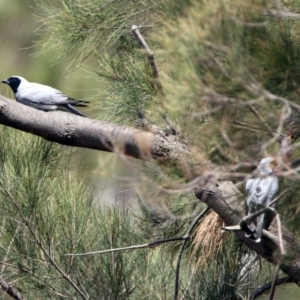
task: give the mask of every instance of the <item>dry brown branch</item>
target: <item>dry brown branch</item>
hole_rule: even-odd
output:
[[[161,132],[162,130],[161,128],[152,122],[148,119],[146,117],[143,113],[144,112],[138,111],[137,114],[139,119],[135,122],[138,128],[139,127],[143,129],[143,130],[151,132],[155,134],[157,134]]]
[[[159,70],[157,66],[153,52],[151,50],[143,37],[138,29],[139,28],[135,25],[132,26],[132,31],[141,45],[146,51],[148,56],[149,63],[151,67],[153,76],[155,80],[157,88],[163,96],[163,89],[161,84],[159,80],[158,81],[159,75]]]
[[[212,210],[202,221],[200,225],[197,227],[197,231],[193,240],[193,252],[192,257],[196,257],[198,249],[202,249],[201,254],[197,258],[196,266],[199,267],[204,268],[214,259],[216,252],[220,251],[224,244],[225,236],[220,229],[224,223],[222,219]]]
[[[269,295],[269,300],[273,300],[274,295],[276,286],[276,283],[278,278],[278,274],[280,269],[281,260],[280,257],[274,271],[272,283]],[[282,236],[281,223],[279,214],[277,212],[276,217],[278,232],[279,245],[281,256],[285,255],[285,251]]]
[[[1,275],[0,277],[0,285],[4,292],[8,293],[9,295],[15,299],[20,300],[24,299],[23,298],[22,294],[20,293],[6,282],[2,277]],[[6,266],[7,258],[10,251],[12,245],[16,236],[20,229],[20,227],[18,226],[8,246],[5,257],[4,258],[1,263],[3,264],[1,271],[1,273],[3,273]]]

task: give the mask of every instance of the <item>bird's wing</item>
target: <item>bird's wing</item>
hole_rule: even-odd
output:
[[[261,196],[260,193],[259,185],[261,180],[260,178],[251,178],[247,180],[246,185],[246,189],[248,193],[248,195],[246,199],[246,201],[248,209],[248,213],[254,213],[257,209],[257,205],[259,197]]]
[[[21,89],[20,88],[16,94],[16,96],[17,100],[21,102],[31,102],[36,104],[51,105],[64,105],[68,104],[68,97],[61,92],[60,91],[48,86],[36,83],[30,83]]]
[[[279,190],[279,182],[277,177],[275,176],[269,176],[268,180],[269,188],[268,199],[269,197],[269,202],[271,202],[278,192]]]
[[[257,199],[257,203],[258,203],[263,206],[268,206],[278,191],[279,187],[278,181],[277,177],[273,176],[267,176],[266,178],[262,178],[259,183],[257,187],[255,192],[255,196]]]
[[[247,192],[248,190],[248,196],[246,201],[247,201],[248,206],[252,204],[252,205],[257,206],[264,206],[268,205],[269,193],[270,185],[271,181],[267,178],[257,178],[253,179],[249,182]],[[255,208],[258,209],[258,208],[259,207]]]
[[[256,178],[250,178],[246,181],[246,185],[245,188],[247,192],[250,192],[252,186]]]

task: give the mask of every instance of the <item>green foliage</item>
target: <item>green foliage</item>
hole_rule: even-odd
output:
[[[94,67],[94,72],[100,76],[97,98],[102,100],[98,104],[101,109],[100,117],[112,121],[128,121],[136,118],[136,112],[147,108],[156,104],[154,97],[157,93],[150,70],[148,60],[131,31],[132,24],[142,24],[141,32],[148,37],[153,25],[158,22],[158,18],[163,12],[161,4],[155,1],[146,1],[148,2],[123,0],[115,1],[74,1],[66,0],[59,4],[55,2],[43,1],[37,1],[38,18],[43,24],[39,31],[44,39],[36,43],[44,51],[52,52],[53,57],[52,63],[65,59],[71,60],[72,67],[78,67],[87,61],[92,62]],[[148,40],[150,47],[152,42]]]
[[[213,170],[220,173],[235,162],[250,162],[268,153],[277,153],[277,140],[270,138],[267,126],[273,132],[282,133],[281,121],[287,113],[284,101],[270,99],[269,92],[298,103],[300,69],[299,20],[273,17],[265,11],[275,8],[267,1],[232,1],[225,0],[199,1],[195,0],[183,1],[76,0],[50,1],[36,1],[43,40],[36,44],[53,55],[52,63],[67,59],[75,67],[90,65],[97,77],[95,87],[101,113],[107,120],[132,123],[139,109],[161,124],[160,115],[166,112],[181,130],[181,134],[194,148],[194,157],[204,174]],[[114,248],[143,243],[156,239],[184,235],[199,208],[190,195],[194,191],[192,187],[171,195],[160,190],[169,190],[185,181],[184,172],[174,171],[177,165],[161,163],[159,171],[145,174],[153,181],[152,194],[143,193],[147,198],[141,207],[143,215],[134,216],[114,208],[98,208],[93,202],[94,194],[68,167],[70,156],[61,147],[10,129],[0,128],[0,165],[1,241],[0,256],[3,264],[2,275],[5,280],[14,281],[27,298],[80,298],[73,284],[91,299],[171,299],[174,293],[176,265],[180,243],[168,244],[152,250],[140,250],[79,257],[64,256],[68,253],[79,253]],[[187,245],[181,264],[180,291],[183,299],[238,299],[238,294],[246,294],[247,288],[242,285],[254,281],[256,286],[270,277],[270,270],[266,267],[256,282],[254,274],[247,270],[247,280],[242,275],[248,255],[232,236],[221,251],[216,251],[209,264],[197,266],[198,256],[205,255],[205,247],[194,250],[191,240]],[[160,77],[155,79],[146,54],[130,30],[136,24],[154,53],[156,62],[160,69]],[[282,213],[288,226],[298,234],[299,219],[292,210]],[[287,199],[291,208],[298,212],[298,192]],[[297,1],[288,1],[291,9],[298,11]],[[162,83],[164,95],[157,90],[156,79]],[[283,183],[297,190],[297,183]]]
[[[134,23],[142,24],[145,21],[147,26],[148,19],[157,14],[158,3],[154,1],[147,1],[148,3],[140,1],[131,1],[127,0],[109,1],[105,0],[97,1],[64,0],[59,3],[52,1],[38,1],[37,6],[39,18],[43,23],[43,35],[45,40],[41,46],[47,47],[47,51],[55,51],[53,56],[55,60],[72,57],[76,65],[78,65],[93,53],[99,53],[104,52],[115,53],[124,48],[131,47],[131,42],[128,43],[128,33]]]
[[[268,99],[261,89],[286,98],[298,104],[299,92],[298,84],[300,53],[299,42],[298,19],[275,18],[265,13],[270,6],[263,1],[190,1],[181,11],[178,18],[178,9],[175,9],[177,18],[165,20],[165,26],[159,33],[158,41],[161,48],[153,51],[158,54],[158,64],[163,70],[161,79],[166,97],[162,99],[157,97],[158,107],[156,114],[162,106],[181,129],[183,134],[199,151],[199,158],[201,162],[205,160],[224,165],[229,164],[236,160],[241,161],[262,157],[268,153],[276,153],[278,149],[276,140],[270,141],[261,118],[274,131],[279,130],[278,121],[283,118],[286,112],[284,103]],[[254,115],[251,105],[260,113],[261,119]]]
[[[132,231],[132,223],[129,216],[117,210],[106,209],[98,210],[93,203],[93,194],[76,178],[76,174],[68,169],[67,160],[62,157],[63,151],[62,147],[14,130],[1,127],[0,141],[1,147],[1,162],[0,189],[1,213],[0,217],[1,229],[1,242],[0,255],[3,266],[2,271],[3,278],[18,281],[18,287],[26,298],[56,299],[63,295],[68,298],[79,297],[69,281],[65,279],[63,273],[70,277],[81,290],[86,291],[91,299],[127,299],[137,286],[131,280],[131,276],[136,268],[136,259],[141,265],[146,263],[145,254],[137,252],[129,256],[125,253],[120,253],[107,254],[102,256],[72,257],[64,256],[68,253],[75,253],[123,246],[141,240],[138,232]]]
[[[143,111],[147,107],[155,105],[155,90],[152,78],[151,71],[149,67],[149,63],[144,54],[136,52],[130,53],[130,52],[120,56],[107,57],[103,53],[101,58],[99,58],[100,67],[98,68],[102,71],[97,72],[99,76],[109,83],[109,87],[105,92],[106,96],[102,99],[103,113],[106,119],[119,122],[128,119],[132,120],[136,119],[137,111],[141,110]]]

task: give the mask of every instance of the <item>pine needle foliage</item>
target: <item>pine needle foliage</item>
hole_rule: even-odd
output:
[[[90,55],[94,53],[99,53],[103,51],[113,53],[128,45],[127,34],[133,23],[144,24],[147,26],[148,19],[157,14],[158,3],[154,1],[147,1],[148,3],[141,1],[119,0],[110,1],[106,0],[95,1],[83,0],[66,0],[58,2],[50,1],[36,1],[39,18],[43,25],[42,30],[44,40],[41,46],[48,51],[55,51],[53,56],[56,62],[64,58],[73,59],[76,65],[80,64]]]
[[[68,160],[61,156],[64,152],[61,146],[47,142],[39,138],[10,129],[1,126],[0,142],[1,146],[0,200],[1,204],[0,224],[1,238],[0,256],[1,260],[1,275],[4,280],[14,282],[25,298],[32,299],[78,299],[82,298],[70,281],[71,280],[88,299],[127,299],[134,293],[145,293],[138,288],[147,271],[148,255],[145,251],[127,253],[119,252],[97,256],[77,257],[65,256],[65,254],[87,252],[94,250],[115,248],[134,243],[141,243],[143,239],[131,216],[117,209],[104,208],[100,211],[93,202],[94,196],[90,189],[68,168]]]

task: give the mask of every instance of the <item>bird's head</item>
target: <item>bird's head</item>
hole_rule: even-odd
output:
[[[23,83],[28,81],[24,78],[20,76],[12,76],[9,78],[1,81],[1,82],[6,84],[10,86],[14,93],[16,93],[18,89],[22,82]]]
[[[263,174],[268,174],[274,172],[274,168],[276,165],[276,160],[272,157],[266,157],[261,160],[257,168],[258,171]]]

